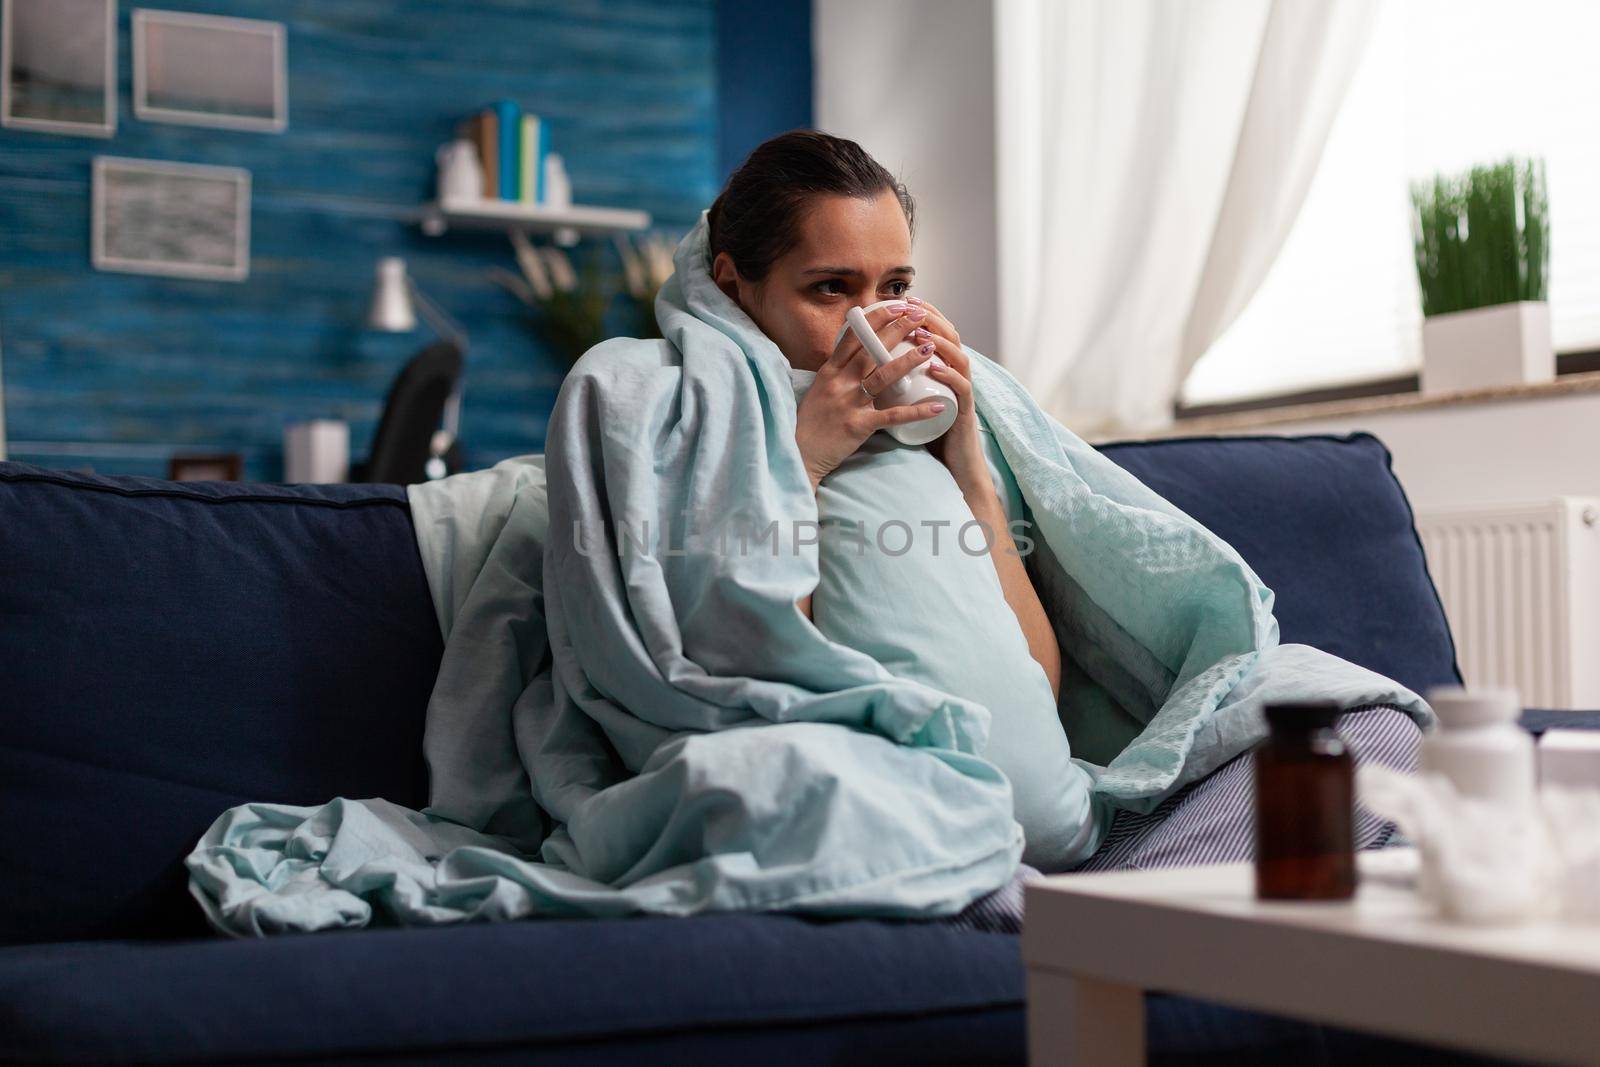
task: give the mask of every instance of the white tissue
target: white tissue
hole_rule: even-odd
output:
[[[1451,921],[1476,924],[1514,923],[1547,916],[1600,922],[1600,789],[1545,788],[1519,804],[1461,796],[1446,777],[1433,773],[1409,775],[1375,763],[1358,768],[1357,785],[1361,804],[1397,825],[1417,847],[1420,859],[1418,892]]]

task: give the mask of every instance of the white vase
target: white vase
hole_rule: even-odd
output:
[[[1421,391],[1426,395],[1545,382],[1556,377],[1549,304],[1542,301],[1522,301],[1431,316],[1424,319]]]
[[[476,146],[469,140],[459,139],[439,147],[436,152],[437,180],[436,196],[440,202],[455,203],[478,201],[482,197],[483,171],[478,158]]]
[[[544,164],[545,186],[545,204],[551,208],[566,208],[571,206],[571,187],[569,178],[564,165],[563,157],[558,153],[547,153]]]

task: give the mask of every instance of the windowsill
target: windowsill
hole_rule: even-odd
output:
[[[1223,433],[1310,421],[1532,399],[1593,392],[1600,393],[1600,370],[1560,374],[1552,381],[1427,395],[1415,391],[1328,401],[1285,405],[1231,413],[1177,418],[1170,426],[1148,435],[1154,437]]]

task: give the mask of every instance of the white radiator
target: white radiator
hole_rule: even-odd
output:
[[[1459,664],[1468,685],[1505,685],[1517,688],[1525,706],[1570,709],[1600,708],[1600,499],[1561,497],[1538,503],[1434,510],[1417,515],[1417,528],[1455,640]]]

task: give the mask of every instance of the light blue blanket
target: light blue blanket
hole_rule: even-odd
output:
[[[445,649],[425,728],[431,804],[419,813],[376,799],[338,798],[317,808],[248,803],[222,813],[187,859],[191,890],[218,931],[240,936],[381,922],[432,923],[564,914],[688,913],[737,909],[924,917],[950,915],[1010,879],[1024,846],[1008,778],[987,758],[990,712],[971,701],[892,674],[873,658],[826,638],[794,606],[818,584],[817,550],[796,534],[795,519],[817,519],[817,507],[794,440],[795,400],[784,355],[709,278],[705,215],[680,245],[655,309],[666,340],[611,339],[588,352],[565,381],[548,429],[548,452],[408,490]],[[1263,702],[1300,699],[1395,703],[1428,725],[1427,705],[1398,684],[1310,647],[1279,644],[1271,593],[1232,549],[1044,414],[1006,371],[969,348],[979,411],[1036,527],[1032,576],[1071,659],[1061,698],[1078,747],[1109,754],[1105,765],[1075,758],[1092,798],[1083,840],[1097,842],[1115,807],[1145,810],[1264,737]],[[739,537],[772,538],[772,551],[728,551]]]

